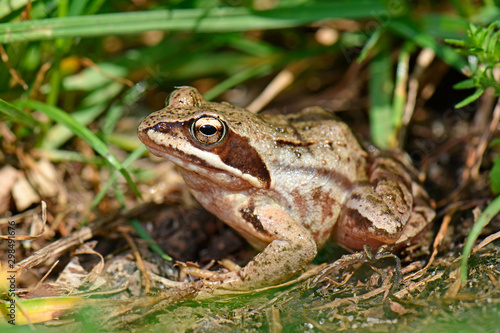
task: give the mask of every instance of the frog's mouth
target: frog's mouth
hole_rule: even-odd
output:
[[[150,152],[156,156],[164,158],[169,160],[183,168],[190,169],[189,166],[195,164],[205,169],[214,171],[225,172],[225,171],[213,165],[208,163],[203,159],[195,155],[187,153],[183,150],[175,148],[173,144],[168,144],[169,140],[165,140],[165,143],[160,144],[153,140],[151,138],[148,134],[149,131],[155,131],[151,129],[149,129],[142,131],[138,131],[138,136],[140,140],[146,147]]]

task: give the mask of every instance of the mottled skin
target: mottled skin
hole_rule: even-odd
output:
[[[320,108],[308,108],[297,114],[289,115],[258,115],[225,103],[206,102],[195,88],[181,87],[172,93],[167,107],[153,113],[142,121],[138,129],[139,138],[153,154],[169,159],[179,166],[183,176],[192,193],[203,206],[241,234],[254,246],[262,251],[241,270],[219,275],[221,287],[232,289],[247,289],[277,283],[304,269],[315,257],[319,248],[332,236],[342,246],[352,250],[361,249],[364,244],[377,247],[383,244],[403,244],[421,232],[435,216],[426,193],[416,181],[416,172],[405,153],[396,151],[369,153],[362,147],[347,125]]]

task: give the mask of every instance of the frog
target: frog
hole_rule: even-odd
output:
[[[182,86],[172,92],[164,108],[152,113],[141,122],[137,131],[140,140],[152,154],[166,159],[176,164],[192,194],[201,205],[236,231],[260,252],[243,267],[214,274],[209,279],[219,288],[235,290],[248,290],[277,284],[303,271],[313,260],[321,249],[330,239],[349,251],[388,246],[395,248],[408,245],[428,228],[435,215],[431,200],[418,178],[418,173],[407,154],[399,150],[381,150],[362,144],[347,124],[331,113],[319,107],[309,107],[292,114],[258,114],[226,103],[208,102],[194,87]]]

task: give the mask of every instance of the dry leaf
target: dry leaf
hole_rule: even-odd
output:
[[[27,174],[29,179],[35,188],[41,196],[46,197],[52,197],[57,195],[62,187],[58,174],[53,164],[46,159],[42,159],[36,163],[34,168],[28,170]]]
[[[11,193],[11,190],[14,184],[18,177],[18,171],[10,165],[7,165],[1,169],[0,172],[1,185],[0,188],[0,214],[2,214],[9,209],[9,205]]]
[[[28,181],[24,175],[20,175],[14,185],[12,189],[12,193],[16,207],[17,207],[18,211],[23,211],[32,205],[32,204],[37,203],[41,200],[39,196]]]

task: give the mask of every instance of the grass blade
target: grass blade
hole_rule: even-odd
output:
[[[224,92],[229,89],[253,77],[259,76],[269,72],[272,70],[272,65],[265,63],[267,64],[260,64],[256,66],[250,67],[244,70],[229,77],[216,85],[204,94],[204,98],[207,100],[211,100]]]
[[[381,149],[385,149],[395,141],[394,125],[392,121],[392,106],[391,104],[393,88],[392,73],[392,64],[388,50],[384,48],[373,59],[370,65],[371,73],[369,83],[369,91],[372,104],[370,110],[370,126],[372,139],[374,144]]]
[[[19,326],[26,325],[25,327],[28,328],[28,324],[42,323],[59,317],[65,312],[73,311],[77,308],[82,306],[87,299],[83,297],[73,296],[67,296],[63,297],[43,297],[21,300],[23,301],[17,300],[15,303],[5,302],[0,303],[0,312],[4,314],[10,313],[9,304],[16,304],[16,307],[22,306],[23,311],[16,309],[15,325]],[[14,332],[21,332],[36,331],[31,329],[19,330],[14,329]],[[2,331],[8,331],[6,326],[2,325]]]
[[[103,141],[102,141],[86,127],[76,121],[75,119],[65,112],[58,108],[38,101],[30,100],[29,100],[18,103],[30,108],[39,110],[55,121],[62,124],[71,130],[76,135],[84,140],[99,154],[103,157],[115,168],[123,175],[127,182],[138,196],[142,197],[135,184],[132,180],[128,172],[118,160],[111,152]]]
[[[65,37],[89,37],[139,33],[152,30],[169,31],[181,30],[185,31],[216,32],[245,31],[259,29],[273,29],[294,27],[324,19],[339,18],[361,19],[372,18],[375,13],[386,10],[382,1],[374,0],[358,0],[346,2],[316,2],[298,7],[287,7],[264,11],[255,11],[242,7],[219,7],[208,10],[199,8],[191,9],[160,10],[67,17],[0,24],[0,43],[10,43],[18,41],[26,41],[44,40]]]
[[[473,93],[473,94],[467,97],[463,100],[455,105],[455,108],[461,108],[475,101],[476,100],[483,94],[484,90],[485,89],[479,88]]]
[[[91,210],[97,206],[104,197],[107,192],[115,183],[118,177],[118,171],[114,171],[111,176],[106,183],[101,189],[97,195],[96,195],[91,204]],[[147,148],[143,145],[138,146],[134,151],[124,160],[122,164],[124,168],[129,167],[131,163],[139,158],[147,152]]]
[[[395,88],[393,102],[393,107],[392,118],[395,130],[398,132],[401,128],[402,124],[402,119],[404,114],[404,110],[407,100],[407,91],[409,71],[409,66],[411,54],[411,50],[414,48],[412,43],[406,43],[403,47],[399,55],[396,73]]]
[[[467,279],[468,263],[468,258],[472,250],[474,244],[481,232],[484,227],[489,223],[492,218],[500,212],[500,195],[493,200],[483,212],[477,221],[472,228],[466,240],[463,251],[461,261],[461,279],[462,283],[465,283]]]
[[[2,114],[6,117],[11,119],[17,122],[22,123],[31,128],[33,128],[37,125],[37,121],[33,117],[32,115],[23,111],[19,109],[15,106],[1,99],[0,100],[0,114]]]
[[[436,39],[432,38],[430,34],[423,32],[412,22],[408,18],[402,19],[396,18],[389,23],[388,27],[393,31],[404,38],[410,40],[417,45],[423,48],[431,48],[436,54],[436,55],[448,64],[459,71],[466,66],[467,62],[450,47],[439,43],[438,43]]]
[[[11,0],[9,1],[0,1],[0,19],[19,9],[23,7],[27,4],[29,0]]]
[[[161,256],[164,260],[171,261],[172,259],[169,255],[164,252],[160,247],[148,233],[137,219],[134,218],[129,220],[134,229],[137,233],[141,239],[146,240],[150,248],[153,252],[155,252]]]

